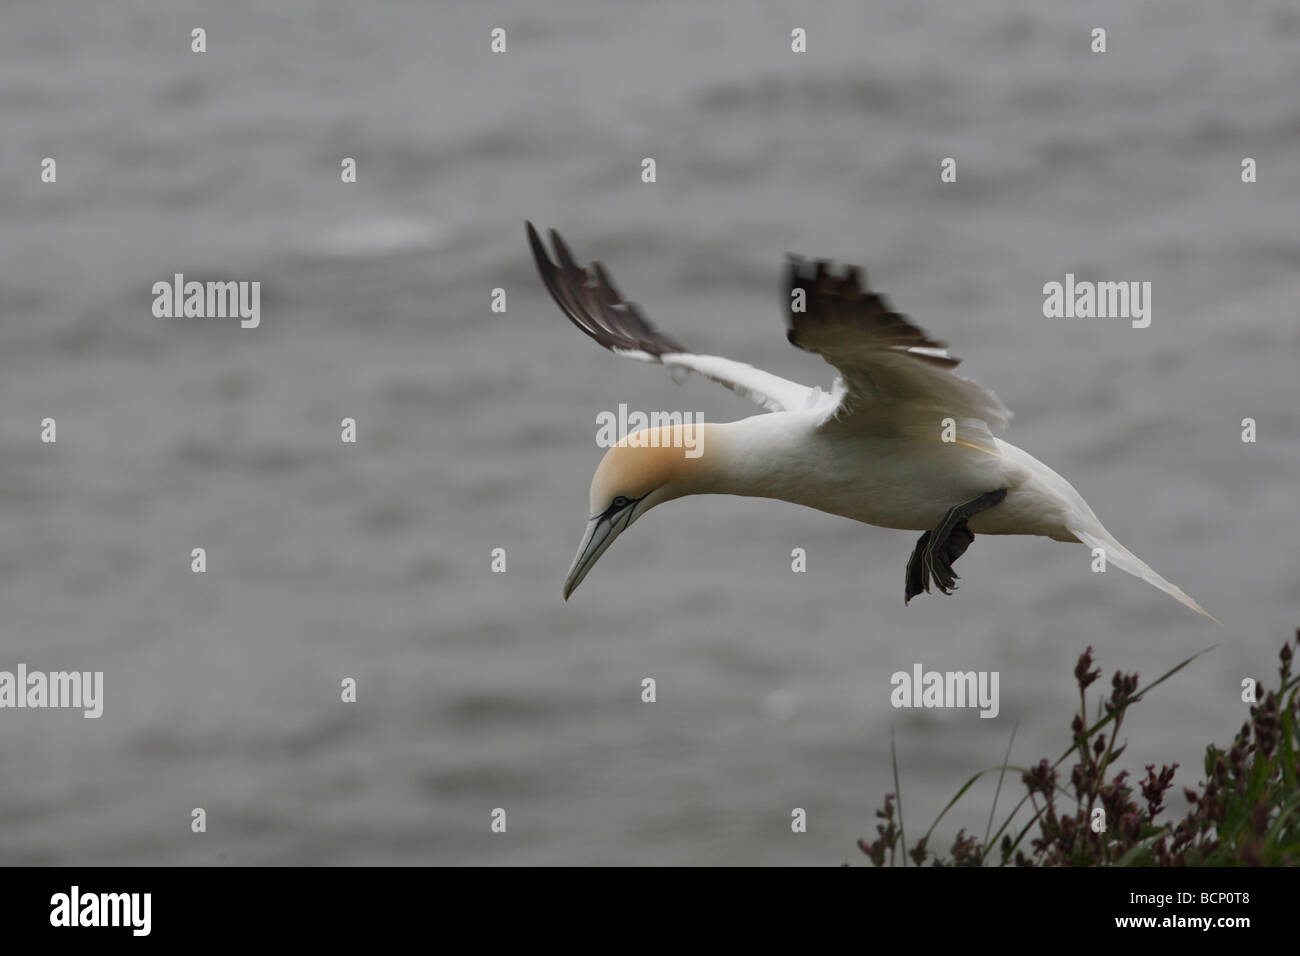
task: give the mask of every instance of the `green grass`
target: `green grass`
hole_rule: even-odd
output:
[[[1297,782],[1297,756],[1300,752],[1300,679],[1291,674],[1295,650],[1289,641],[1281,647],[1278,689],[1257,692],[1258,699],[1229,749],[1207,746],[1203,781],[1182,791],[1189,805],[1184,817],[1172,819],[1165,804],[1178,765],[1146,766],[1144,778],[1132,782],[1128,771],[1114,768],[1126,748],[1118,741],[1128,713],[1147,694],[1206,652],[1191,656],[1140,690],[1137,674],[1114,673],[1109,696],[1099,699],[1096,719],[1088,724],[1088,689],[1100,676],[1090,647],[1081,655],[1074,671],[1080,706],[1070,725],[1072,743],[1054,763],[1044,759],[1029,768],[1008,764],[1014,730],[1002,764],[974,774],[955,794],[922,837],[908,848],[902,825],[897,762],[891,737],[895,792],[885,795],[875,841],[859,840],[859,846],[875,865],[1020,866],[1284,866],[1300,864],[1300,786]],[[983,840],[959,831],[946,857],[927,848],[936,827],[978,780],[995,771],[1000,775]],[[1025,792],[996,830],[992,828],[1007,771],[1018,773]],[[1061,767],[1073,756],[1074,761],[1064,781]]]

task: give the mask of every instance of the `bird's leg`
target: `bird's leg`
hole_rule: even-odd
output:
[[[906,571],[905,604],[923,590],[928,593],[931,577],[942,593],[947,594],[956,589],[955,581],[959,579],[951,565],[962,555],[975,538],[966,521],[977,514],[1000,503],[1006,497],[1007,489],[999,489],[984,494],[970,501],[950,508],[936,528],[922,534],[909,560]]]

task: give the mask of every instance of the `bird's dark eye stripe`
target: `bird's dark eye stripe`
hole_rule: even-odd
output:
[[[619,495],[614,498],[609,506],[602,516],[606,518],[613,518],[615,515],[636,504],[643,499],[639,498],[634,499],[623,495]]]

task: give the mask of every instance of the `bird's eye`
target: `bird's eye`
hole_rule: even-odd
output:
[[[630,500],[626,497],[621,495],[613,498],[612,505],[616,508],[620,508],[626,507]]]

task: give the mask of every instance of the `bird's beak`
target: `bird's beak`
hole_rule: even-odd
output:
[[[564,583],[563,596],[565,601],[579,585],[602,554],[626,528],[630,522],[633,507],[628,507],[612,514],[606,513],[591,518],[587,526],[575,557]]]

